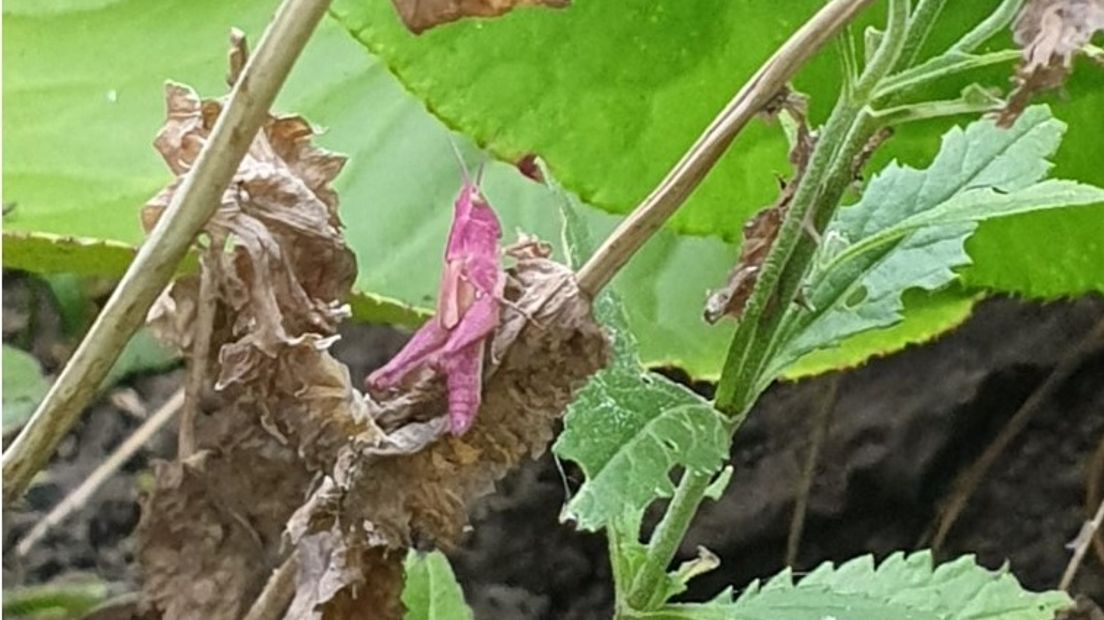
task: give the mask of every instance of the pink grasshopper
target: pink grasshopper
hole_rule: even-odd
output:
[[[396,388],[413,372],[427,366],[445,376],[448,395],[449,428],[453,435],[464,434],[473,423],[481,401],[484,343],[498,325],[506,277],[498,262],[499,247],[502,234],[500,222],[479,188],[481,171],[473,183],[465,170],[463,186],[454,204],[454,215],[445,251],[445,266],[441,279],[435,316],[419,329],[403,349],[390,361],[367,377],[366,386],[374,391]]]

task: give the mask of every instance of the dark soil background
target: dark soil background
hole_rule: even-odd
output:
[[[769,576],[784,567],[787,534],[817,418],[834,383],[838,397],[828,411],[827,429],[807,501],[807,520],[794,570],[803,571],[827,560],[840,561],[871,552],[877,557],[921,546],[954,480],[992,444],[1013,416],[1064,360],[1076,362],[1073,371],[1056,385],[968,498],[966,508],[937,553],[941,559],[973,552],[986,567],[1007,563],[1027,588],[1055,588],[1070,556],[1066,546],[1100,502],[1104,477],[1104,344],[1079,357],[1075,350],[1104,317],[1104,301],[1092,299],[1043,305],[999,298],[979,305],[973,318],[938,341],[877,360],[855,370],[771,388],[740,432],[731,456],[736,474],[721,500],[706,503],[680,553],[687,558],[702,544],[722,558],[722,568],[699,579],[687,598],[703,598],[730,584],[739,588],[754,578]],[[120,592],[137,589],[131,534],[139,518],[138,500],[153,459],[173,457],[176,431],[171,423],[85,505],[21,558],[14,552],[19,540],[61,500],[178,388],[183,373],[175,371],[132,379],[107,393],[63,442],[48,471],[3,521],[3,582],[5,588],[96,575]],[[608,619],[613,596],[604,539],[557,523],[565,495],[580,482],[580,474],[568,464],[563,472],[549,456],[521,468],[500,484],[499,492],[475,507],[470,539],[450,557],[478,619]],[[17,273],[4,273],[4,341],[34,352],[49,372],[56,373],[72,345],[61,336],[60,320],[43,288]],[[404,336],[386,328],[350,324],[335,351],[360,377],[400,348]],[[1070,590],[1100,602],[1104,601],[1104,545],[1096,541]],[[708,394],[712,386],[697,383],[694,387]]]

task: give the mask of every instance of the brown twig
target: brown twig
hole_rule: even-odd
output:
[[[1042,384],[1030,395],[979,458],[964,472],[958,476],[930,531],[935,532],[931,542],[932,549],[937,550],[942,546],[951,529],[963,511],[970,498],[988,472],[1012,442],[1025,428],[1036,412],[1080,365],[1082,361],[1098,347],[1104,335],[1104,318],[1097,322],[1088,335],[1061,360]]]
[[[1091,507],[1096,505],[1103,501],[1102,492],[1104,488],[1104,437],[1103,435],[1095,450],[1090,462],[1088,474],[1086,478],[1086,511],[1091,511]],[[1104,566],[1104,542],[1099,531],[1094,535],[1092,542],[1095,554],[1099,562]]]
[[[143,321],[154,300],[166,286],[200,230],[220,204],[220,198],[236,170],[298,55],[330,5],[330,0],[284,0],[252,58],[248,62],[199,157],[96,320],[27,425],[3,455],[3,502],[6,506],[22,494],[35,474],[46,464],[58,444],[79,417],[124,346]]]
[[[151,416],[136,430],[74,490],[50,511],[45,518],[37,522],[27,535],[21,540],[16,548],[17,557],[25,557],[35,544],[41,540],[52,528],[60,524],[74,512],[84,506],[90,497],[110,478],[180,410],[184,402],[184,389],[179,389]]]
[[[807,60],[873,0],[832,0],[792,35],[748,81],[717,116],[682,158],[652,192],[616,229],[577,273],[580,288],[592,296],[600,291],[644,244],[684,202],[720,158],[739,132],[792,78]]]
[[[795,491],[795,504],[788,536],[785,560],[786,566],[794,567],[799,550],[806,515],[808,499],[814,478],[820,450],[827,435],[832,413],[837,402],[840,374],[837,373],[830,378],[824,394],[814,416],[810,421],[812,426],[810,444],[801,478]]]
[[[1084,523],[1073,544],[1073,553],[1059,583],[1059,589],[1067,592],[1091,542],[1104,519],[1104,502],[1101,501],[1092,519]]]
[[[222,240],[212,238],[210,247],[201,259],[198,301],[193,328],[192,344],[185,381],[185,401],[178,432],[178,459],[185,459],[196,451],[195,424],[203,394],[210,381],[208,374],[208,365],[213,328],[217,307],[217,291],[218,281],[216,272],[224,246]]]
[[[242,620],[278,620],[291,602],[295,593],[296,579],[299,568],[297,554],[293,551],[291,555],[275,570],[245,616]]]

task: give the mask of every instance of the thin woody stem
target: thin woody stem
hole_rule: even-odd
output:
[[[199,232],[218,207],[222,195],[245,155],[290,69],[329,6],[331,0],[284,0],[259,44],[254,56],[249,60],[197,161],[87,334],[33,416],[3,456],[3,502],[5,506],[22,495],[34,475],[41,469],[84,409],[131,336],[142,323],[152,303],[168,283]]]
[[[222,240],[212,238],[208,249],[200,259],[199,301],[194,322],[191,353],[188,363],[185,385],[186,398],[178,430],[178,459],[182,461],[195,452],[197,448],[195,433],[195,425],[204,391],[209,384],[208,373],[208,362],[210,357],[213,328],[217,307],[216,291],[217,285],[217,271],[224,245]]]
[[[577,273],[580,289],[592,295],[598,293],[645,243],[684,202],[721,157],[740,131],[785,85],[814,54],[873,0],[832,0],[793,34],[749,80],[718,115],[683,157],[656,188],[617,228]]]

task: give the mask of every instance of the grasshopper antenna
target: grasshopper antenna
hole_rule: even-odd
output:
[[[468,184],[471,182],[471,174],[465,162],[462,154],[455,140],[449,135],[448,140],[453,153],[459,167],[465,183]]]

